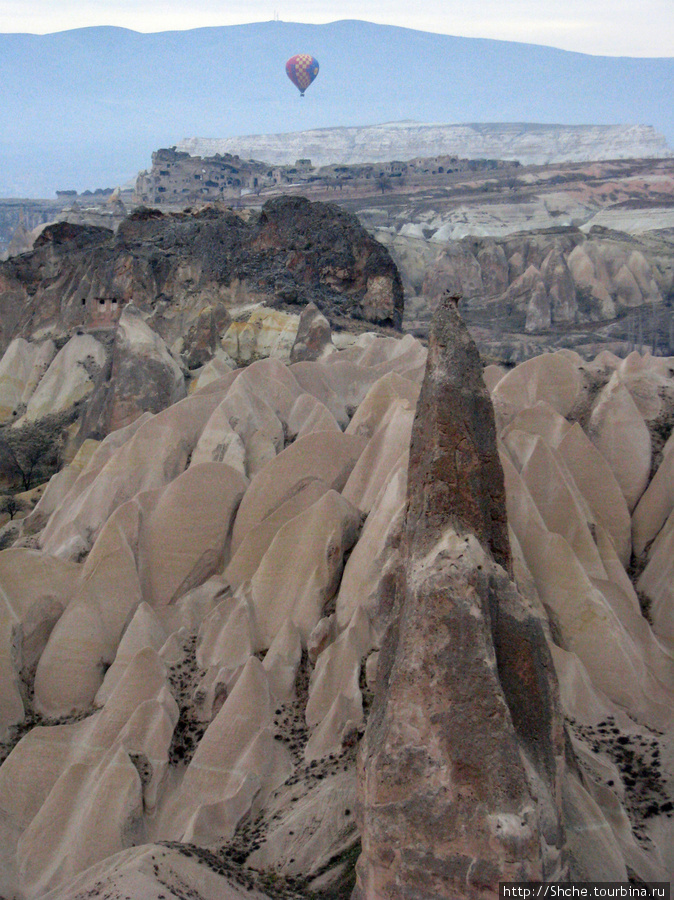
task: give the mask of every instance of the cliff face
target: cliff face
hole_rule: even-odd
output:
[[[240,364],[271,356],[288,361],[297,333],[301,312],[310,302],[333,322],[351,331],[364,329],[366,323],[398,328],[402,320],[403,294],[398,271],[384,247],[369,236],[353,216],[333,205],[280,196],[254,215],[212,208],[172,215],[141,208],[123,221],[116,234],[105,228],[60,222],[45,228],[32,251],[0,264],[0,350],[12,349],[0,369],[0,424],[26,415],[33,420],[52,411],[75,411],[80,424],[77,446],[85,437],[100,437],[129,424],[143,412],[156,413],[184,396],[192,374],[212,363],[211,379]],[[312,359],[324,349],[322,344],[304,352]]]
[[[26,248],[13,240],[18,230],[20,235],[24,230],[29,231],[52,220],[61,213],[64,204],[64,200],[36,200],[14,199],[0,199],[0,260],[5,259],[7,255],[23,252]]]
[[[188,138],[178,145],[179,150],[202,156],[218,153],[232,153],[276,163],[291,163],[301,156],[310,157],[314,164],[374,162],[383,159],[407,159],[452,153],[465,158],[515,159],[524,164],[545,164],[550,162],[668,156],[672,152],[663,136],[651,127],[642,125],[584,126],[519,123],[491,123],[448,125],[435,125],[413,122],[347,128],[327,128],[299,133],[252,135],[222,139]]]
[[[115,235],[103,228],[60,224],[47,228],[39,238],[33,252],[7,261],[0,266],[0,299],[3,329],[0,344],[4,350],[14,336],[29,337],[36,332],[61,333],[90,325],[91,306],[111,298],[122,304],[133,302],[145,315],[147,322],[169,346],[187,334],[203,309],[210,307],[216,317],[253,303],[305,306],[311,300],[336,319],[347,316],[399,327],[402,320],[403,297],[400,279],[387,251],[367,234],[354,217],[330,204],[311,203],[303,198],[280,198],[267,202],[259,216],[243,217],[229,210],[206,209],[199,212],[165,216],[154,211],[138,210],[122,224]]]
[[[505,512],[505,494],[491,403],[482,381],[480,359],[451,299],[445,298],[438,308],[431,331],[428,361],[412,433],[408,479],[408,502],[393,615],[380,656],[377,691],[360,758],[363,845],[356,896],[365,900],[498,895],[498,881],[557,878],[562,870],[563,826],[559,799],[564,752],[558,690],[541,622],[509,579],[510,553]]]

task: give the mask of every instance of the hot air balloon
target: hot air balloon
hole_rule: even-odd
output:
[[[296,54],[287,61],[286,66],[286,72],[289,78],[300,91],[300,95],[303,97],[305,91],[315,78],[319,70],[319,65],[317,60],[312,56],[308,54]]]

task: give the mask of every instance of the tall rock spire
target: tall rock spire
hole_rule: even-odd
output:
[[[362,846],[355,897],[359,900],[432,900],[497,897],[499,882],[560,877],[564,840],[559,797],[564,754],[563,730],[554,672],[541,624],[508,577],[510,561],[503,480],[498,459],[493,414],[482,379],[479,355],[459,316],[454,297],[443,299],[433,321],[427,367],[412,434],[408,489],[408,507],[394,609],[381,652],[377,690],[359,760]]]
[[[498,457],[493,408],[482,377],[482,367],[478,351],[458,313],[456,297],[445,295],[432,322],[426,373],[418,403],[410,450],[407,530],[417,544],[435,541],[440,530],[450,521],[459,532],[473,533],[499,564],[509,570],[510,559],[503,474]]]

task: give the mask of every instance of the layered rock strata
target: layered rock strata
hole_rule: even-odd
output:
[[[294,163],[301,155],[310,156],[315,166],[332,162],[347,163],[381,160],[391,153],[398,159],[452,153],[469,158],[517,159],[525,163],[545,164],[551,160],[610,159],[645,156],[668,156],[671,152],[664,138],[649,126],[573,126],[514,123],[453,125],[397,122],[383,125],[326,129],[293,133],[258,135],[216,139],[193,137],[182,140],[177,148],[193,155],[211,155],[229,152],[273,162]]]

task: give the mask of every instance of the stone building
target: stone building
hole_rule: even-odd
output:
[[[339,188],[363,189],[380,179],[397,180],[402,184],[409,176],[415,183],[437,183],[453,172],[490,170],[494,168],[516,167],[518,163],[493,160],[467,160],[448,155],[404,161],[398,160],[348,165],[333,164],[316,169],[309,158],[298,158],[293,165],[275,165],[225,154],[208,157],[193,156],[173,147],[153,152],[151,169],[140,173],[137,179],[135,201],[142,204],[184,207],[195,203],[236,200],[244,194],[258,194],[268,188],[305,187],[309,189],[327,190]]]
[[[94,298],[83,298],[82,304],[85,308],[86,316],[86,323],[89,329],[97,329],[111,327],[115,327],[120,317],[125,302],[113,297],[96,297]]]
[[[139,174],[136,184],[136,200],[141,203],[179,205],[199,201],[209,201],[234,198],[243,191],[251,191],[274,183],[273,171],[269,165],[227,154],[202,158],[178,151],[174,148],[156,150],[152,155],[152,168]]]

